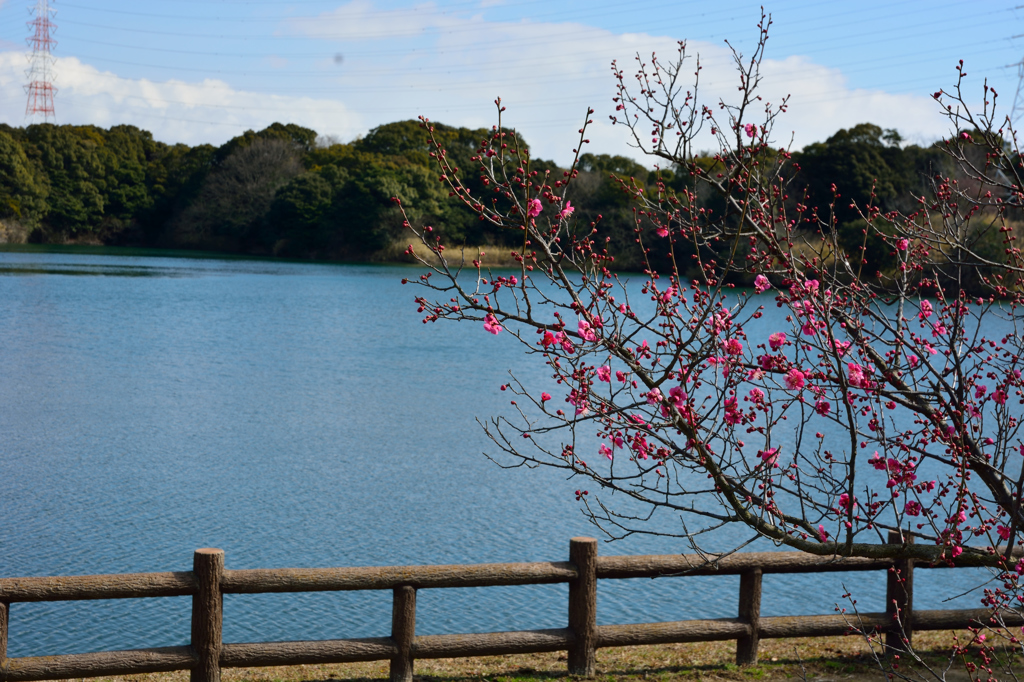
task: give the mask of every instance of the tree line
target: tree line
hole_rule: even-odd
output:
[[[351,143],[331,143],[301,125],[274,123],[260,132],[248,131],[218,147],[161,143],[149,132],[133,126],[99,127],[43,124],[19,128],[0,124],[0,240],[45,243],[87,243],[209,250],[258,255],[326,259],[378,259],[389,246],[404,239],[401,216],[389,199],[399,195],[411,220],[433,225],[449,244],[516,246],[522,235],[494,229],[467,206],[449,201],[422,129],[416,120],[384,124]],[[884,211],[909,209],[935,176],[953,170],[938,145],[905,145],[896,131],[861,123],[792,154],[788,168],[798,179],[790,202],[834,212],[841,236],[872,265],[885,266],[889,253],[879,238],[864,244],[864,224],[853,205],[874,202]],[[626,156],[582,154],[569,193],[580,230],[595,223],[620,269],[639,269],[647,259],[665,258],[656,239],[639,240],[631,191],[686,193],[689,179],[675,168],[652,171]],[[492,132],[433,124],[466,185],[479,194],[485,189],[475,154]],[[549,161],[532,159],[529,170],[561,177],[566,170]],[[691,196],[711,211],[726,210],[721,196]],[[720,161],[710,155],[697,161],[710,170]]]

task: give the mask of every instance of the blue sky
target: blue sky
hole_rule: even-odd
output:
[[[274,121],[301,123],[339,141],[348,141],[383,123],[424,115],[452,125],[487,126],[494,122],[493,99],[500,94],[507,109],[505,123],[520,130],[540,157],[569,161],[575,133],[589,105],[596,110],[589,151],[632,154],[624,129],[607,125],[615,88],[608,65],[613,58],[628,69],[636,54],[668,57],[679,39],[703,59],[702,99],[711,104],[734,95],[737,81],[724,40],[747,54],[756,39],[760,2],[671,1],[443,0],[431,2],[304,0],[51,0],[56,13],[57,122],[108,126],[126,122],[150,130],[162,141],[219,144],[249,128],[259,129]],[[977,103],[986,76],[1008,113],[1018,84],[1017,64],[1024,54],[1024,7],[1011,2],[919,0],[836,2],[782,0],[764,5],[773,18],[764,71],[763,93],[770,102],[789,94],[791,107],[775,128],[774,142],[798,148],[865,120],[896,129],[911,142],[930,142],[950,129],[929,93],[954,86],[957,60],[965,59],[967,96]],[[24,91],[30,0],[0,1],[0,118],[13,126],[26,124]]]

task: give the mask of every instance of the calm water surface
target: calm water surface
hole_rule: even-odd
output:
[[[575,482],[546,471],[502,471],[480,454],[492,449],[475,421],[508,409],[508,395],[497,390],[510,368],[537,387],[547,381],[541,364],[528,362],[508,334],[496,337],[455,325],[422,325],[411,301],[415,292],[399,282],[418,270],[396,267],[9,251],[0,255],[0,573],[2,577],[189,570],[193,548],[223,547],[228,568],[300,567],[564,560],[573,535],[595,535],[574,501]],[[12,605],[9,656],[23,656],[185,644],[189,638],[188,598]],[[389,635],[390,592],[227,596],[224,641],[260,641]],[[418,601],[418,634],[564,627],[567,587],[557,586],[421,591]],[[619,623],[735,616],[738,578],[602,581],[599,590],[599,623]],[[766,576],[764,614],[830,613],[846,587],[856,591],[867,611],[883,610],[884,576],[879,575]],[[919,608],[951,607],[941,600],[959,590],[953,575],[921,572],[916,597]],[[669,539],[631,538],[599,547],[602,554],[675,553],[687,548]]]

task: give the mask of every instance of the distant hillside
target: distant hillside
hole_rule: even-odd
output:
[[[520,235],[492,231],[467,208],[449,199],[433,165],[423,131],[415,120],[383,125],[349,144],[318,144],[317,132],[292,124],[274,124],[258,132],[248,131],[219,147],[170,145],[153,140],[151,133],[132,126],[112,127],[36,125],[21,129],[0,124],[0,242],[85,243],[195,249],[319,259],[378,259],[395,252],[392,245],[406,240],[390,197],[400,195],[412,220],[435,226],[449,243],[512,247]],[[789,169],[794,178],[788,202],[827,208],[832,201],[833,182],[844,199],[835,205],[836,217],[853,248],[860,234],[850,200],[864,204],[872,193],[883,210],[914,209],[913,194],[926,193],[929,176],[945,168],[946,160],[937,147],[902,146],[896,133],[863,123],[794,154]],[[648,190],[660,180],[668,192],[684,190],[688,174],[666,169],[657,173],[626,157],[583,155],[569,192],[578,224],[587,228],[595,220],[620,268],[637,268],[642,262],[633,207],[617,178],[631,179]],[[471,158],[490,131],[434,125],[469,188],[486,193]],[[530,168],[562,177],[563,170],[550,162],[534,159]],[[698,196],[693,199],[712,212],[725,208],[721,198]],[[714,168],[714,158],[694,160],[707,169]],[[868,255],[884,262],[884,253]]]

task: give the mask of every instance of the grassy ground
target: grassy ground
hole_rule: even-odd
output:
[[[886,679],[862,638],[841,637],[761,641],[760,660],[756,665],[738,666],[734,664],[735,641],[602,649],[597,654],[598,682],[649,682],[758,681],[805,680],[862,682]],[[566,654],[560,653],[415,661],[415,682],[467,682],[481,680],[500,682],[536,682],[568,679]],[[275,668],[229,669],[223,671],[223,682],[332,682],[342,680],[379,680],[388,678],[388,661],[368,663],[310,665]],[[915,645],[922,657],[938,671],[944,671],[949,662],[954,633],[915,633]],[[187,671],[107,679],[113,682],[188,682]],[[959,682],[971,679],[964,671],[963,661],[957,661],[945,679],[949,682]],[[912,679],[938,680],[919,666],[905,665],[900,669],[911,674]],[[1018,658],[1012,664],[1016,672],[1024,673],[1024,658]],[[1001,680],[1014,679],[994,669],[994,677]],[[967,659],[977,661],[975,646]],[[969,635],[960,632],[961,644],[969,640]],[[989,678],[986,672],[979,679]]]

